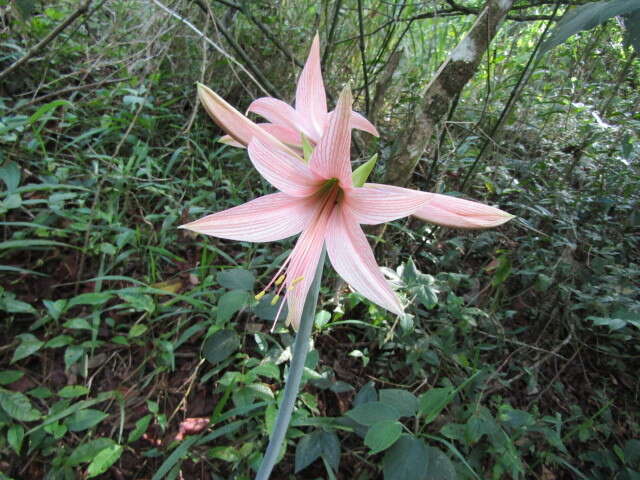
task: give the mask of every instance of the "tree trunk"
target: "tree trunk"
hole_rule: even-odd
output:
[[[387,164],[385,182],[400,186],[406,186],[410,181],[417,164],[431,141],[437,125],[446,114],[452,101],[462,90],[475,73],[484,54],[495,35],[501,22],[512,5],[513,0],[488,0],[468,33],[462,39],[438,71],[423,93],[421,102],[417,105],[407,127],[400,135],[396,145],[395,152]]]

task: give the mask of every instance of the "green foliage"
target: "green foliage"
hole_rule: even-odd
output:
[[[366,230],[384,271],[408,310],[400,321],[327,275],[315,321],[316,330],[294,415],[274,478],[370,478],[401,479],[637,478],[640,471],[637,390],[639,324],[638,205],[638,63],[624,45],[637,43],[636,10],[620,0],[579,5],[554,27],[543,59],[529,69],[515,103],[491,141],[486,138],[539,40],[542,22],[505,22],[474,80],[465,88],[439,139],[438,157],[420,160],[414,187],[446,194],[459,191],[465,173],[489,140],[490,144],[466,194],[519,216],[499,230],[463,232],[404,219],[390,223],[385,232]],[[215,143],[221,133],[195,105],[193,81],[207,83],[241,111],[263,93],[237,66],[204,45],[200,36],[157,8],[110,1],[62,32],[51,45],[2,82],[0,93],[0,311],[4,341],[0,358],[0,478],[209,478],[252,479],[273,427],[291,354],[292,332],[280,324],[270,332],[277,310],[273,290],[254,300],[286,258],[292,243],[243,244],[189,234],[177,226],[272,191],[250,167],[245,152]],[[371,99],[396,45],[404,56],[376,110],[380,141],[356,133],[356,182],[379,181],[394,154],[393,140],[403,131],[425,86],[474,19],[472,15],[434,14],[435,4],[365,1],[366,63]],[[246,3],[241,11],[216,2],[208,5],[261,72],[291,100],[299,69],[246,14],[252,15],[301,62],[315,30],[320,32],[327,89],[333,98],[347,82],[353,86],[357,110],[363,113],[364,85],[355,13],[335,2],[294,2],[291,8]],[[22,56],[76,8],[76,2],[3,2],[2,69]],[[244,64],[195,3],[177,1],[171,6]],[[519,4],[513,15],[550,15],[554,6]],[[192,418],[208,420],[200,430],[185,427]],[[605,20],[626,13],[623,26]],[[478,9],[483,3],[469,0],[463,6]]]
[[[573,35],[581,31],[589,30],[603,23],[614,16],[627,15],[631,17],[640,11],[640,7],[636,1],[632,0],[610,0],[608,1],[592,2],[578,6],[572,9],[564,16],[551,33],[549,37],[542,45],[540,49],[540,54],[544,54],[553,48],[559,45]],[[630,41],[637,50],[637,32],[633,26],[628,31]],[[630,21],[630,25],[634,22]]]

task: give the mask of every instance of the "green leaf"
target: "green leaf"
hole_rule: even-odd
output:
[[[39,120],[43,116],[59,107],[63,106],[67,106],[71,107],[75,106],[70,102],[62,99],[58,99],[41,106],[28,120],[28,124],[32,124]]]
[[[498,257],[498,264],[495,270],[494,275],[492,279],[492,286],[496,287],[503,283],[510,276],[511,272],[511,263],[510,258],[506,255],[502,255]]]
[[[400,437],[386,453],[383,460],[383,464],[384,480],[427,480],[427,448],[423,441],[414,437],[415,436],[405,434]]]
[[[322,451],[321,447],[316,438],[318,432],[314,432],[314,433],[303,436],[297,444],[295,455],[295,468],[294,473],[297,473],[308,466],[320,457]]]
[[[419,412],[424,418],[425,423],[430,423],[435,419],[454,397],[454,391],[453,387],[449,386],[448,387],[434,388],[426,392],[419,397]]]
[[[24,376],[24,372],[17,370],[6,370],[1,372],[0,373],[0,385],[5,385],[10,384],[18,380]]]
[[[87,478],[92,478],[105,472],[119,459],[123,451],[123,447],[117,444],[109,446],[99,452],[93,459],[89,465],[87,471]]]
[[[41,415],[39,411],[33,407],[29,399],[23,394],[19,392],[14,392],[0,388],[0,407],[11,417],[19,421],[28,422],[34,421],[40,419]]]
[[[371,426],[377,423],[385,421],[394,421],[400,418],[401,414],[397,409],[381,402],[370,402],[359,405],[345,414],[361,425]]]
[[[12,449],[19,455],[25,434],[24,429],[21,425],[12,425],[7,432],[7,440]]]
[[[64,354],[65,368],[67,370],[81,358],[85,352],[84,347],[77,345],[72,345],[67,347]]]
[[[0,179],[6,184],[7,192],[11,193],[18,188],[20,181],[20,169],[17,163],[11,161],[0,167]]]
[[[302,141],[303,155],[304,160],[308,163],[310,160],[314,149],[308,138],[303,134],[301,134]]]
[[[135,427],[129,434],[127,443],[131,443],[137,441],[146,431],[152,419],[152,415],[148,414],[136,421]]]
[[[85,318],[73,318],[64,323],[63,326],[68,329],[81,330],[93,330],[93,328]]]
[[[640,9],[636,10],[636,11],[626,15],[623,18],[624,23],[625,27],[625,43],[628,45],[632,45],[636,52],[636,54],[640,54]],[[628,156],[625,158],[629,158]]]
[[[35,0],[15,0],[15,4],[22,18],[26,19],[31,16],[34,10],[35,10],[36,4]]]
[[[430,480],[456,480],[457,477],[455,469],[450,459],[441,451],[435,447],[427,446],[426,449],[427,475],[426,477]]]
[[[14,363],[27,357],[35,353],[41,349],[44,344],[44,342],[40,340],[32,334],[27,333],[23,334],[17,336],[21,341],[20,345],[15,350],[12,358],[11,363]]]
[[[592,2],[575,7],[568,11],[557,24],[547,40],[540,46],[540,55],[542,55],[563,42],[573,35],[581,31],[591,29],[615,16],[629,14],[640,9],[640,4],[635,0],[613,0],[609,1]]]
[[[72,336],[68,335],[59,335],[47,341],[44,348],[59,348],[71,344],[74,340]]]
[[[375,165],[379,156],[375,153],[368,161],[358,167],[352,174],[352,182],[355,187],[361,187],[365,184]]]
[[[234,353],[238,349],[240,341],[239,336],[232,330],[224,329],[226,330],[219,330],[205,340],[203,347],[203,355],[211,364],[216,364],[224,360]]]
[[[70,299],[69,303],[67,308],[71,308],[78,305],[86,305],[97,306],[101,305],[105,303],[112,298],[112,294],[105,292],[92,292],[78,295]]]
[[[69,430],[73,432],[84,431],[96,425],[106,418],[108,414],[99,410],[91,409],[84,409],[76,412],[65,422]]]
[[[65,459],[65,465],[70,466],[76,466],[82,463],[86,463],[92,460],[101,451],[107,448],[116,445],[114,441],[108,438],[96,438],[98,439],[91,440],[76,447],[72,453]]]
[[[239,290],[252,291],[255,280],[253,273],[244,269],[239,268],[235,269],[221,271],[217,275],[217,280],[220,285],[230,290]]]
[[[61,314],[65,311],[67,303],[67,299],[62,299],[54,301],[47,300],[43,300],[43,303],[47,309],[50,316],[56,321],[60,318]]]
[[[141,324],[135,324],[130,328],[128,336],[132,338],[138,337],[144,334],[148,329],[147,325]]]
[[[399,389],[384,389],[379,391],[380,402],[392,406],[400,413],[401,417],[414,416],[418,407],[418,400],[413,394],[405,390]]]
[[[58,396],[62,398],[74,398],[85,395],[89,393],[89,389],[85,386],[81,385],[68,385],[64,387],[58,392]]]
[[[375,454],[387,449],[397,441],[402,432],[402,425],[396,421],[383,421],[375,424],[368,430],[364,440],[365,445],[371,449],[370,454]]]
[[[33,306],[25,302],[15,299],[12,294],[6,294],[0,298],[0,309],[9,313],[13,313],[36,314],[37,312]]]
[[[228,292],[227,292],[219,299],[217,307],[217,322],[223,323],[231,319],[235,313],[236,313],[248,303],[249,295],[247,291],[243,290],[233,290]]]
[[[337,436],[334,432],[317,431],[303,436],[296,447],[295,460],[295,474],[308,466],[320,457],[324,458],[334,471],[338,471],[340,456],[340,443]]]
[[[51,240],[29,239],[25,239],[21,240],[11,240],[0,242],[0,250],[7,249],[29,249],[35,247],[47,247],[51,246],[72,247],[71,245],[61,242]]]

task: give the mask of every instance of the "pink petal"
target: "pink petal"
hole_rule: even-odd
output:
[[[226,239],[255,242],[265,242],[279,240],[292,236],[302,231],[309,223],[315,211],[313,201],[290,196],[283,193],[275,193],[260,197],[241,205],[216,213],[207,216],[179,227],[200,233]]]
[[[422,192],[394,186],[379,184],[365,184],[365,188],[355,188],[345,191],[345,202],[353,214],[357,223],[375,225],[407,216],[415,212],[429,201],[429,195]]]
[[[356,112],[352,111],[351,116],[351,128],[359,129],[360,130],[365,131],[379,138],[379,133],[373,124],[363,116]]]
[[[349,89],[345,87],[340,96],[337,106],[321,139],[314,150],[310,162],[311,169],[321,177],[326,179],[337,178],[340,182],[342,188],[352,187],[350,153],[350,145],[351,137],[350,120],[352,97]]]
[[[350,284],[358,292],[373,302],[398,315],[403,315],[403,309],[398,299],[385,279],[374,257],[371,249],[362,230],[349,210],[344,208],[335,208],[327,226],[327,233],[325,239],[330,260],[336,272]]]
[[[285,126],[268,123],[260,123],[257,125],[282,142],[291,147],[295,151],[302,148],[302,140],[300,132]]]
[[[287,300],[288,310],[287,323],[292,325],[297,330],[299,325],[305,301],[316,271],[324,243],[328,220],[332,209],[321,205],[322,211],[318,212],[317,207],[313,220],[305,231],[300,236],[291,255],[291,261],[287,270],[287,276],[285,281],[287,286]]]
[[[319,36],[316,34],[312,43],[308,58],[298,81],[296,93],[296,109],[304,118],[308,120],[311,131],[309,136],[316,144],[322,136],[327,113],[326,95],[322,77],[320,59]]]
[[[303,116],[291,106],[280,100],[269,97],[264,97],[253,101],[246,112],[253,112],[263,117],[273,124],[282,126],[302,133],[308,137],[312,136],[314,132],[310,128],[308,119]]]
[[[497,208],[480,203],[446,195],[426,193],[430,200],[414,213],[415,216],[429,222],[445,226],[474,229],[495,227],[502,224],[515,217]]]
[[[313,174],[302,158],[291,155],[284,151],[279,151],[272,147],[266,145],[257,139],[253,139],[248,147],[249,157],[257,170],[263,177],[278,189],[291,196],[302,197],[313,195],[320,187],[323,181]]]
[[[210,116],[218,125],[222,129],[241,145],[248,145],[252,138],[256,137],[268,144],[276,144],[280,146],[281,142],[247,118],[230,105],[223,99],[210,89],[202,84],[198,84],[198,96],[205,109]],[[285,145],[281,145],[283,149],[289,149]]]

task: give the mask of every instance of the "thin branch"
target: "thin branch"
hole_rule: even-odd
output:
[[[263,32],[266,37],[282,52],[291,59],[294,64],[303,69],[303,63],[299,61],[287,47],[281,43],[275,35],[262,23],[252,15],[245,2],[240,11]]]
[[[358,13],[359,35],[359,47],[361,56],[363,76],[364,87],[365,93],[365,112],[367,116],[369,114],[370,106],[370,95],[366,60],[366,56],[364,38],[364,31],[362,11],[362,0],[358,0]]]
[[[337,26],[340,11],[342,3],[342,0],[337,0],[334,11],[329,32],[326,43],[326,46],[322,57],[321,64],[323,66],[325,65],[329,57],[331,49],[333,45],[333,40],[336,26]]]
[[[10,73],[25,63],[39,51],[45,47],[59,35],[64,30],[80,16],[86,12],[92,0],[84,0],[86,1],[63,22],[48,35],[29,50],[25,55],[5,69],[4,71],[0,72],[0,80],[1,80]]]
[[[262,85],[251,72],[250,72],[239,62],[222,48],[201,32],[197,27],[174,11],[157,0],[152,0],[153,3],[164,11],[184,24],[226,58],[239,67],[256,85],[256,86],[265,93],[268,97],[270,94]]]

